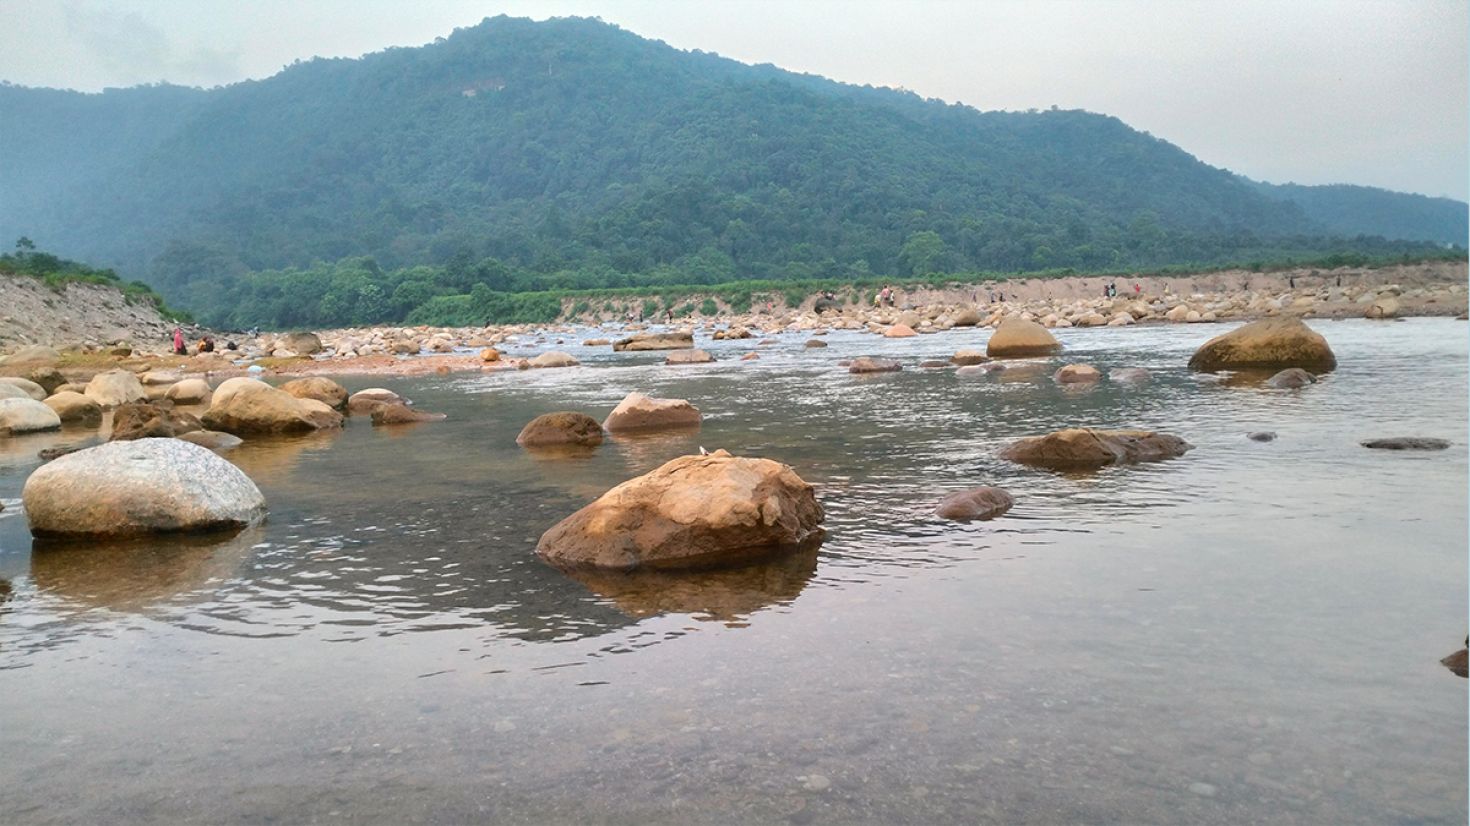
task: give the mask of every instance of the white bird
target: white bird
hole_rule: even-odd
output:
[[[709,451],[705,447],[699,446],[700,455],[709,455]]]

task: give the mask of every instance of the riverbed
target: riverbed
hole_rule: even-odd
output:
[[[1466,637],[1467,325],[1445,318],[1389,323],[1312,321],[1338,354],[1338,370],[1296,392],[1230,385],[1184,368],[1194,348],[1228,324],[1056,330],[1067,356],[1019,363],[997,377],[973,378],[917,365],[985,342],[983,328],[901,339],[835,332],[808,350],[805,335],[707,344],[717,363],[664,367],[661,357],[527,339],[522,348],[568,350],[580,368],[410,378],[342,377],[349,390],[385,385],[448,421],[382,429],[356,418],[340,433],[250,442],[228,454],[265,492],[270,520],[238,535],[78,549],[32,548],[18,496],[40,448],[89,440],[84,430],[0,440],[0,797],[4,822],[1012,823],[1464,823],[1467,813],[1467,685],[1438,664]],[[567,577],[533,556],[539,534],[613,485],[701,447],[782,460],[818,487],[828,534],[820,549],[753,568],[664,578]],[[632,390],[691,400],[706,416],[699,431],[610,440],[588,456],[540,455],[516,447],[515,434],[538,413],[576,409],[600,419]],[[1023,467],[995,458],[1012,439],[1074,425],[1162,429],[1196,445],[1182,459],[1071,475]],[[995,484],[1015,494],[1015,509],[993,522],[945,523],[931,512],[947,492]],[[1147,385],[1059,388],[1049,374],[1068,361],[1151,370]],[[1432,454],[1367,451],[1359,440],[1400,434],[1450,438],[1453,448]],[[835,363],[865,353],[901,359],[902,373],[854,377]]]

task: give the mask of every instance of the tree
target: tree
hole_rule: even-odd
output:
[[[948,270],[949,252],[946,244],[936,232],[925,230],[911,234],[900,249],[899,257],[900,265],[911,275],[919,276]]]

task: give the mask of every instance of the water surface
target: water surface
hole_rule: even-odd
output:
[[[571,350],[585,368],[414,379],[345,379],[349,387],[388,386],[450,420],[384,430],[354,419],[342,433],[249,443],[229,456],[259,483],[272,509],[268,523],[238,535],[81,550],[32,546],[17,499],[38,448],[90,439],[86,430],[0,441],[0,795],[4,822],[849,822],[1452,823],[1466,820],[1466,684],[1437,664],[1466,634],[1466,326],[1446,320],[1314,322],[1338,353],[1341,369],[1301,392],[1224,385],[1184,370],[1190,352],[1224,325],[1059,331],[1069,355],[979,380],[916,365],[984,342],[984,329],[897,340],[835,332],[818,351],[790,333],[773,346],[714,341],[715,365],[663,367],[660,354],[619,354],[528,338],[510,351]],[[568,577],[533,557],[539,533],[618,482],[701,447],[781,459],[819,487],[829,537],[819,550],[755,568],[680,578]],[[521,425],[542,412],[579,409],[600,419],[630,390],[691,399],[707,416],[700,431],[608,442],[583,457],[532,455],[513,444]],[[1010,439],[1071,425],[1160,428],[1197,445],[1178,461],[1070,475],[1010,465],[994,455]],[[983,483],[1010,489],[1018,503],[1002,520],[958,526],[930,515],[945,493]],[[1057,388],[1048,374],[1068,360],[1154,371],[1145,387]],[[1366,451],[1357,441],[1386,434],[1449,437],[1456,447],[1433,455]],[[861,353],[901,358],[904,372],[858,378],[834,365]],[[1276,430],[1271,444],[1244,439],[1251,430]]]

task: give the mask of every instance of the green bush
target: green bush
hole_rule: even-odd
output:
[[[701,304],[699,310],[700,314],[707,317],[713,317],[719,314],[718,307],[716,301],[712,298],[705,298]]]

